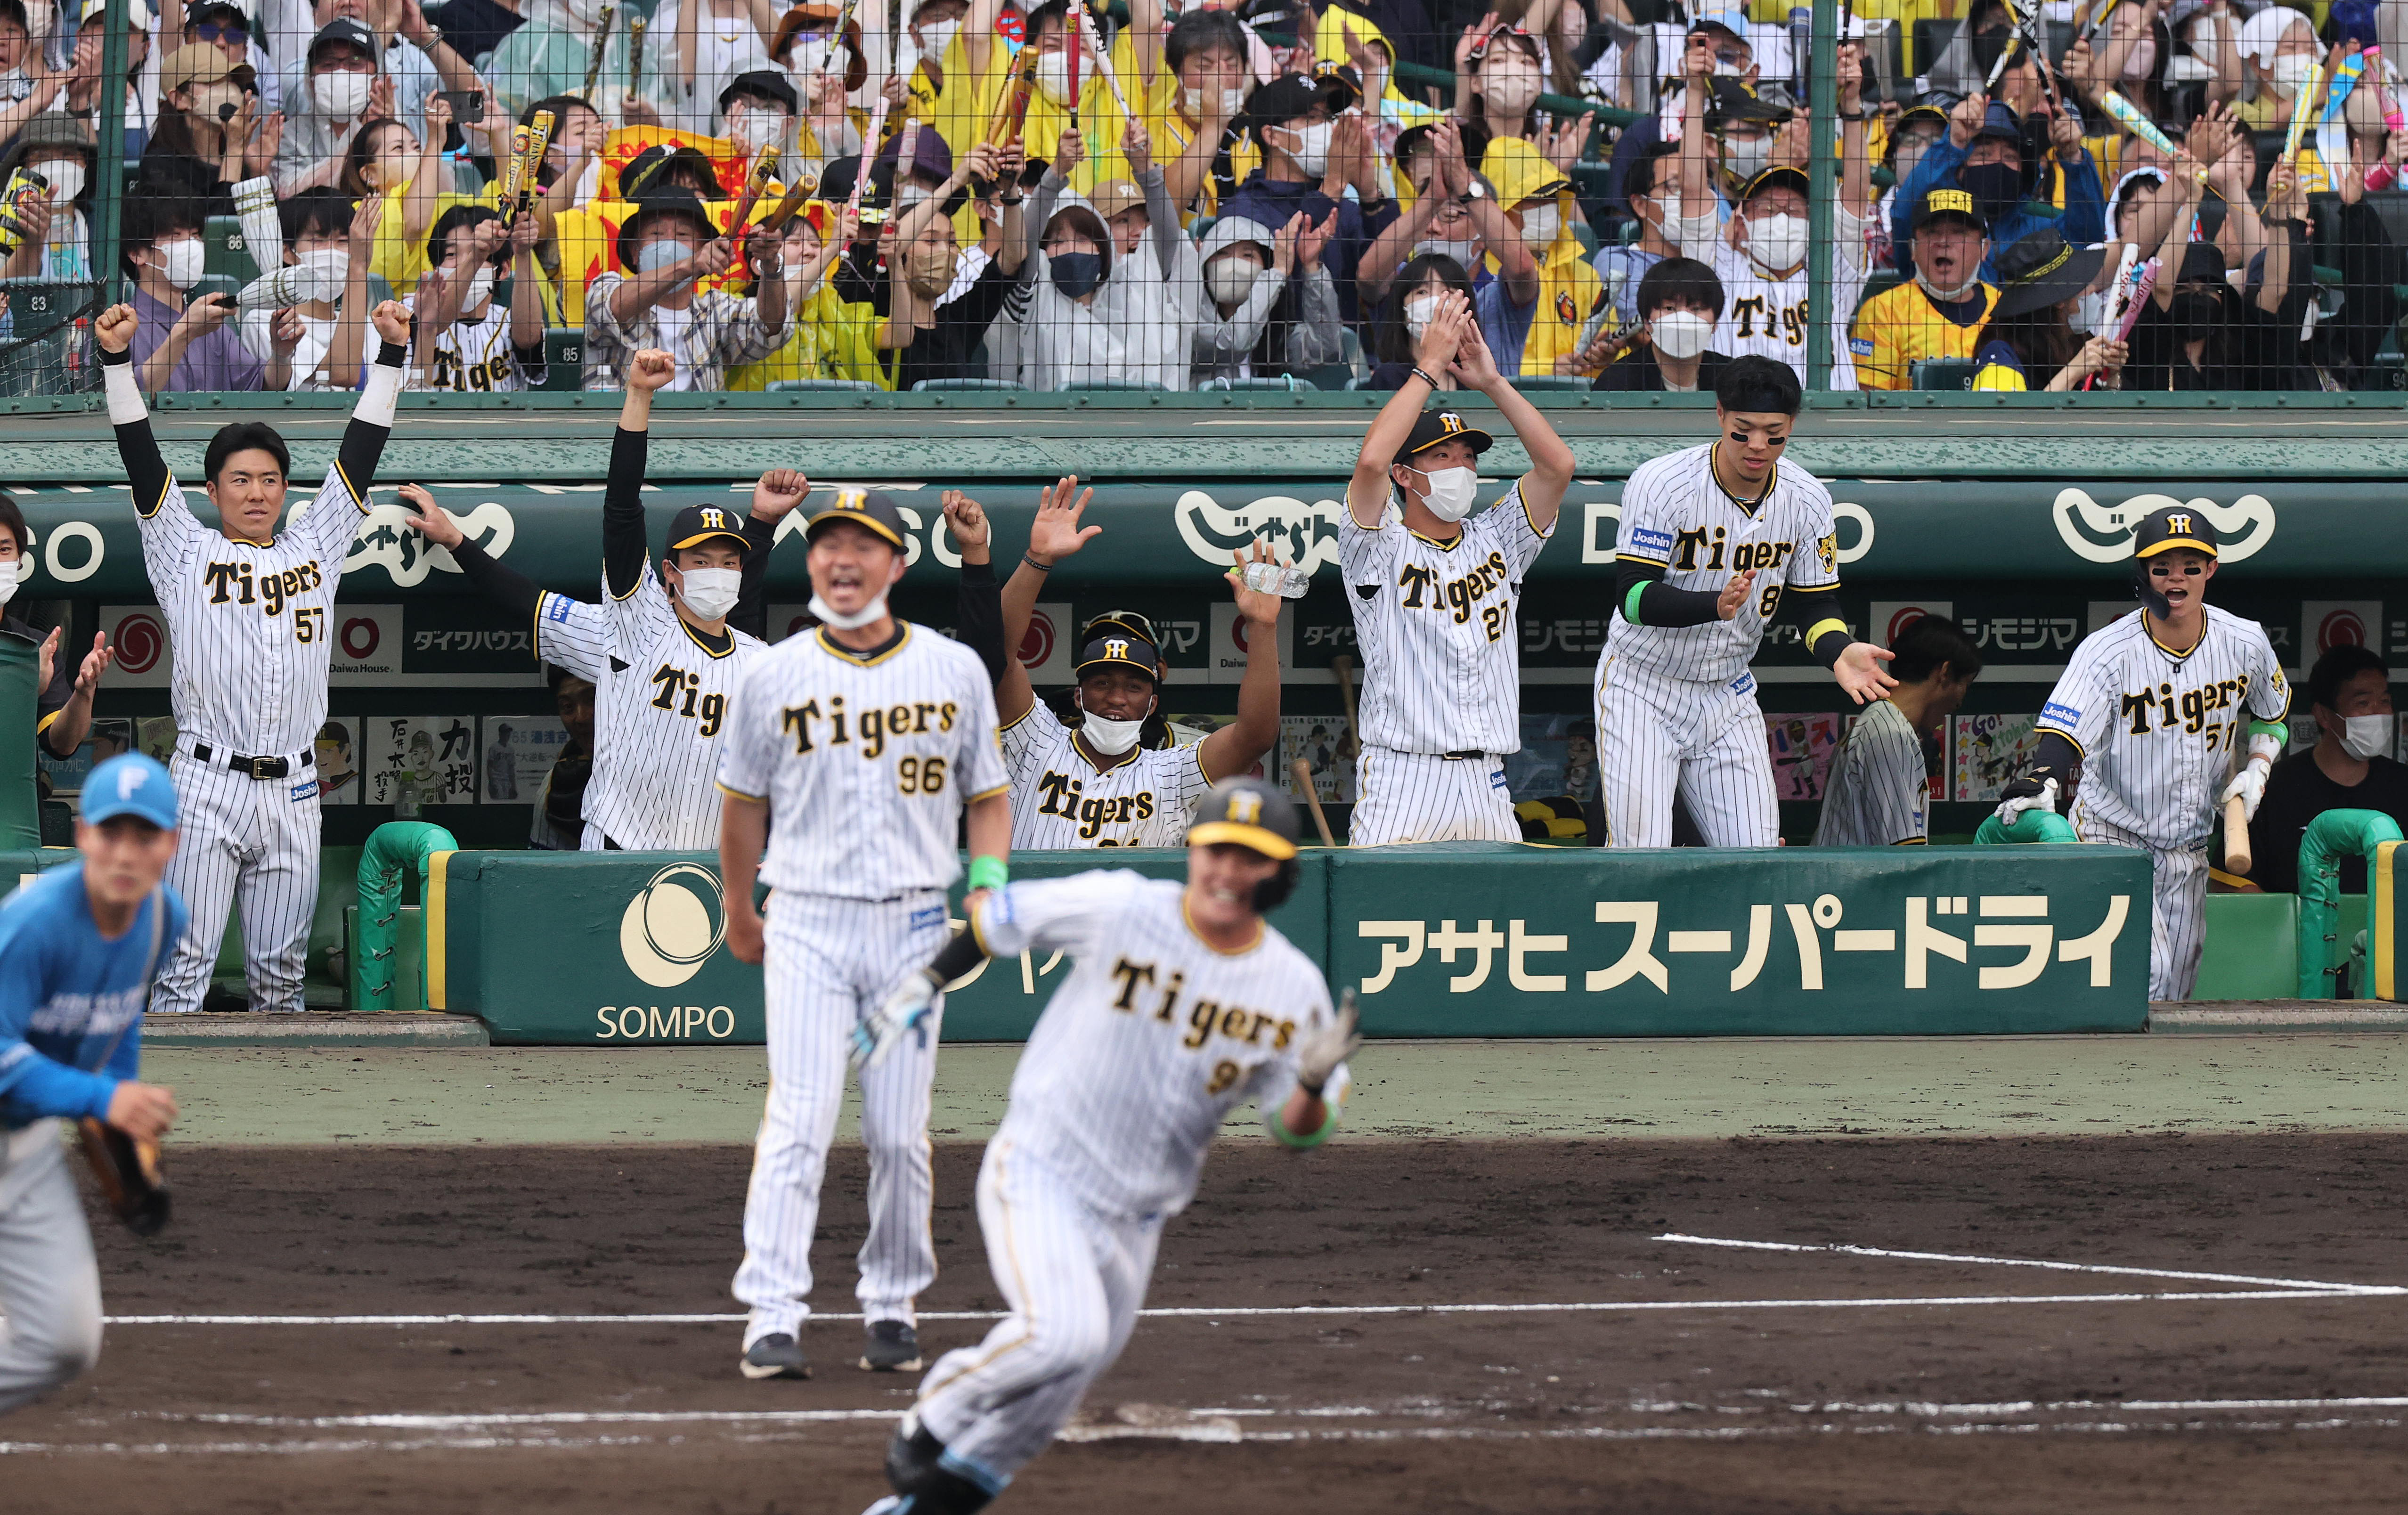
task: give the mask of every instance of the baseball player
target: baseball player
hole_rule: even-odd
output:
[[[1283,598],[1245,587],[1242,554],[1234,554],[1241,567],[1229,575],[1243,623],[1248,661],[1235,722],[1193,744],[1149,749],[1141,738],[1146,724],[1159,710],[1163,669],[1158,649],[1120,626],[1106,626],[1085,645],[1075,669],[1079,721],[1068,724],[1037,697],[1022,661],[1007,657],[996,693],[1004,755],[1011,784],[1014,850],[1182,845],[1197,800],[1215,781],[1248,770],[1269,750],[1279,732],[1280,676],[1277,638]],[[1015,648],[1025,635],[1049,571],[1102,530],[1080,522],[1094,492],[1078,493],[1078,479],[1067,477],[1042,492],[1025,559],[1003,592],[1003,645]],[[1254,561],[1271,562],[1268,547],[1257,542]],[[960,495],[948,492],[948,508]]]
[[[1892,641],[1890,672],[1899,681],[1886,699],[1870,703],[1844,736],[1827,782],[1813,844],[1822,847],[1880,847],[1928,843],[1930,788],[1925,754],[1925,736],[1946,724],[1984,665],[1973,642],[1943,617],[1928,614],[1904,627]]]
[[[544,590],[486,554],[415,484],[400,491],[416,528],[452,554],[473,584],[535,627],[535,655],[596,685],[595,750],[583,804],[583,850],[708,850],[717,845],[721,808],[712,789],[728,700],[744,666],[767,650],[761,586],[777,524],[810,493],[809,479],[794,469],[770,469],[756,482],[748,517],[720,506],[688,506],[672,521],[666,555],[653,572],[641,501],[652,396],[676,376],[672,357],[647,350],[630,359],[620,425],[614,436],[603,507],[604,601],[596,605]]]
[[[2071,797],[2069,817],[2082,840],[2143,848],[2154,867],[2150,995],[2155,1001],[2188,998],[2203,948],[2208,836],[2218,808],[2238,795],[2253,819],[2272,764],[2285,750],[2290,689],[2263,627],[2206,605],[2203,592],[2216,572],[2218,542],[2212,522],[2186,506],[2153,510],[2134,529],[2135,587],[2143,606],[2081,641],[2037,722],[2039,754],[2028,775],[2006,785],[1997,814],[2010,823],[2025,809]],[[2246,759],[2232,775],[2235,751],[2245,744]]]
[[[939,990],[989,955],[1046,949],[1069,953],[1075,965],[1044,1009],[1015,1070],[1007,1116],[986,1151],[976,1193],[991,1268],[1011,1311],[978,1346],[950,1352],[932,1368],[891,1444],[885,1468],[896,1494],[871,1505],[869,1515],[957,1515],[983,1508],[1050,1442],[1127,1342],[1146,1289],[1163,1225],[1193,1198],[1208,1146],[1234,1107],[1253,1099],[1272,1136],[1294,1149],[1317,1146],[1333,1131],[1349,1079],[1345,1060],[1359,1043],[1352,1003],[1334,1012],[1319,968],[1262,918],[1290,893],[1297,879],[1297,811],[1274,785],[1251,777],[1221,782],[1205,795],[1189,834],[1185,883],[1114,869],[1009,886],[971,906],[969,926],[890,996],[871,1028],[869,1065],[934,1016]]]
[[[180,803],[184,834],[168,876],[190,908],[190,926],[161,978],[158,1010],[176,1013],[199,1009],[233,902],[239,900],[251,1008],[299,1011],[304,956],[319,889],[321,795],[313,767],[315,740],[327,715],[332,604],[394,417],[409,338],[408,312],[390,300],[372,312],[380,345],[332,466],[313,499],[279,530],[291,459],[281,436],[261,422],[238,422],[218,429],[205,452],[205,493],[221,516],[216,531],[196,520],[157,450],[129,351],[138,317],[122,304],[94,319],[109,415],[132,489],[148,574],[168,623],[174,660],[172,700],[177,735],[170,766]]]
[[[1467,300],[1442,293],[1415,349],[1415,366],[1369,428],[1355,463],[1340,529],[1340,560],[1363,657],[1357,793],[1349,834],[1354,846],[1446,840],[1519,840],[1502,759],[1520,750],[1517,607],[1524,576],[1550,537],[1574,466],[1573,455],[1535,407],[1500,376]],[[1480,486],[1473,465],[1493,440],[1454,409],[1422,410],[1441,371],[1487,395],[1515,430],[1532,467],[1481,515],[1468,521]]]
[[[87,1118],[103,1122],[138,1141],[156,1141],[178,1113],[170,1089],[137,1081],[141,1016],[160,964],[181,937],[188,920],[182,899],[164,879],[179,841],[177,793],[167,770],[150,757],[125,753],[98,765],[86,779],[76,836],[80,861],[45,872],[0,903],[0,1412],[15,1408],[90,1370],[99,1354],[102,1326],[100,1279],[82,1204],[62,1153],[61,1124]]]
[[[1833,608],[1839,583],[1831,500],[1827,487],[1803,469],[1780,461],[1803,400],[1798,379],[1787,364],[1752,355],[1732,360],[1716,384],[1718,439],[1640,465],[1624,492],[1617,538],[1616,615],[1611,620],[1594,689],[1606,846],[1662,848],[1670,845],[1676,788],[1708,847],[1777,846],[1779,820],[1766,730],[1749,665],[1775,615],[1785,612],[1812,651],[1856,703],[1878,699],[1897,681],[1880,667],[1892,652],[1854,639]]]
[[[731,704],[718,784],[725,796],[720,843],[729,950],[748,964],[765,961],[770,1093],[758,1136],[744,1220],[746,1253],[733,1290],[750,1309],[740,1368],[751,1379],[809,1377],[798,1336],[812,1279],[809,1258],[824,1162],[841,1096],[849,1039],[910,965],[931,959],[945,938],[947,887],[960,875],[955,831],[966,816],[972,893],[1002,885],[1011,822],[988,672],[974,651],[888,612],[886,594],[905,571],[908,536],[895,502],[880,492],[842,491],[806,523],[816,632],[789,637],[749,667]],[[870,1160],[869,1223],[857,1288],[868,1336],[860,1365],[879,1371],[919,1367],[913,1297],[935,1278],[927,1118],[939,1026],[934,1010],[911,1044],[863,1077],[863,1135]],[[772,887],[766,926],[753,903],[756,872]]]

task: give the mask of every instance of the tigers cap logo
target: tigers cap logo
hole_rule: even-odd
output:
[[[1105,657],[1112,659],[1128,659],[1130,644],[1125,640],[1107,640]]]
[[[1250,792],[1240,792],[1231,795],[1227,808],[1227,819],[1240,824],[1257,825],[1261,823],[1262,800],[1259,794]]]
[[[866,490],[851,489],[838,492],[831,507],[838,510],[860,511],[866,509]]]
[[[2170,532],[2175,535],[2190,535],[2195,531],[2189,514],[2176,513],[2168,516],[2168,525]]]
[[[701,518],[706,527],[713,531],[725,529],[725,519],[724,511],[715,507],[706,507],[701,512]]]
[[[1466,429],[1465,424],[1459,413],[1450,410],[1439,412],[1438,420],[1443,433],[1450,435],[1459,433]]]

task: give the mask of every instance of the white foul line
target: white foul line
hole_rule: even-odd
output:
[[[2379,1295],[2408,1294],[2408,1290],[2398,1286],[2364,1285],[2229,1274],[1883,1249],[1843,1244],[1799,1244],[1699,1236],[1674,1233],[1654,1236],[1656,1241],[1724,1248],[1800,1253],[1831,1253],[1867,1257],[1942,1262],[2200,1281],[2259,1285],[2282,1290]]]

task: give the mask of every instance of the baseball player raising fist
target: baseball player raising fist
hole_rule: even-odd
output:
[[[1502,759],[1520,749],[1517,607],[1524,576],[1553,533],[1574,457],[1535,407],[1498,373],[1468,300],[1442,293],[1415,350],[1415,367],[1367,433],[1353,472],[1340,531],[1340,563],[1363,658],[1357,800],[1349,830],[1353,845],[1448,840],[1520,840]],[[1467,521],[1479,493],[1474,463],[1493,440],[1455,410],[1422,410],[1442,370],[1486,395],[1516,431],[1532,468],[1481,515]]]
[[[1051,1441],[1129,1340],[1165,1222],[1192,1200],[1209,1144],[1235,1106],[1254,1100],[1270,1135],[1292,1148],[1312,1148],[1331,1134],[1349,1078],[1344,1061],[1358,1044],[1352,1003],[1334,1012],[1319,969],[1261,917],[1287,897],[1298,878],[1296,809],[1278,789],[1251,777],[1220,783],[1204,796],[1189,832],[1187,880],[1149,879],[1128,871],[1098,871],[997,889],[970,906],[970,922],[926,968],[913,971],[879,1016],[870,1057],[882,1055],[939,992],[990,953],[1067,951],[1075,965],[1042,1013],[1013,1076],[1009,1111],[987,1150],[977,1187],[979,1213],[994,1276],[1011,1311],[979,1346],[951,1352],[935,1365],[890,1446],[885,1471],[897,1494],[871,1506],[871,1515],[958,1515],[982,1508]]]
[[[299,1011],[308,933],[317,900],[320,865],[320,795],[312,748],[327,713],[333,601],[394,414],[410,333],[408,312],[389,300],[371,314],[381,343],[333,465],[312,500],[280,529],[291,462],[284,440],[265,423],[241,422],[218,429],[204,455],[205,493],[220,517],[215,531],[196,520],[160,455],[128,351],[138,320],[131,306],[114,306],[94,319],[109,414],[133,493],[147,570],[168,625],[174,658],[172,701],[178,735],[170,766],[179,799],[183,836],[167,876],[190,907],[190,925],[161,978],[158,1010],[199,1009],[233,901],[239,897],[252,1009]]]
[[[966,814],[972,896],[1004,883],[1010,819],[989,675],[978,655],[955,641],[893,617],[886,595],[904,572],[908,539],[899,510],[884,493],[846,489],[806,522],[815,631],[789,637],[746,668],[729,710],[718,784],[725,796],[720,839],[728,948],[745,963],[765,961],[770,1092],[757,1140],[744,1221],[746,1254],[733,1291],[751,1308],[740,1365],[747,1378],[809,1377],[798,1336],[812,1279],[809,1260],[826,1153],[840,1102],[849,1046],[867,1017],[945,941],[948,886],[960,876],[955,832]],[[932,999],[891,1055],[862,1076],[862,1130],[870,1163],[869,1233],[859,1257],[866,1369],[911,1370],[920,1365],[912,1299],[935,1279],[927,1119],[941,1006]],[[755,873],[772,887],[766,923],[754,906]]]
[[[1779,842],[1779,819],[1765,727],[1749,664],[1784,605],[1812,651],[1856,704],[1880,699],[1897,682],[1882,666],[1891,652],[1855,639],[1832,608],[1840,580],[1828,489],[1803,469],[1781,460],[1803,400],[1798,379],[1787,364],[1752,355],[1728,364],[1716,386],[1719,439],[1641,464],[1629,477],[1617,532],[1616,608],[1598,669],[1595,698],[1606,846],[1670,847],[1673,796],[1680,793],[1710,847],[1770,847]]]
[[[2154,880],[2150,996],[2154,1001],[2188,998],[2203,948],[2208,840],[2216,808],[2238,796],[2253,819],[2272,765],[2285,749],[2290,687],[2263,627],[2206,605],[2203,591],[2217,570],[2217,540],[2212,522],[2186,506],[2152,511],[2134,530],[2135,587],[2143,606],[2082,640],[2042,709],[2035,767],[2006,788],[1997,814],[2011,824],[2026,809],[2071,798],[2070,819],[2082,840],[2143,848],[2152,857]],[[2246,759],[2233,775],[2234,758],[2245,745]]]

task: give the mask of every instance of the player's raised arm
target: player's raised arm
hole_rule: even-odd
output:
[[[1531,471],[1521,479],[1521,496],[1532,528],[1542,536],[1551,534],[1576,465],[1573,454],[1539,410],[1501,375],[1476,320],[1467,324],[1460,347],[1450,365],[1459,383],[1485,394],[1512,427],[1531,461]]]
[[[93,321],[93,332],[100,350],[109,418],[138,514],[146,520],[157,515],[174,483],[156,444],[129,350],[139,322],[131,304],[120,304],[104,310]]]
[[[727,624],[759,640],[767,641],[767,568],[781,522],[802,503],[812,488],[806,475],[798,469],[768,469],[755,483],[749,513],[742,528],[747,546],[741,567],[741,586],[737,603],[727,615]]]
[[[1200,745],[1197,761],[1208,784],[1242,773],[1270,750],[1278,736],[1281,707],[1281,674],[1278,643],[1279,620],[1284,602],[1279,594],[1249,588],[1244,578],[1247,562],[1269,564],[1274,561],[1267,543],[1256,540],[1251,555],[1233,553],[1239,566],[1227,575],[1243,624],[1248,662],[1239,695],[1237,721],[1207,736]]]
[[[447,550],[469,584],[493,604],[533,629],[530,647],[537,662],[553,664],[591,682],[601,682],[611,642],[607,618],[600,607],[549,592],[489,554],[480,543],[467,536],[422,486],[411,482],[399,488],[400,504],[412,514],[407,523],[435,546]]]
[[[636,593],[649,568],[649,546],[641,494],[647,465],[649,417],[653,394],[675,379],[676,364],[670,354],[655,350],[642,350],[628,359],[622,413],[614,436],[604,497],[603,528],[605,581],[612,599],[624,600]]]
[[[990,552],[992,527],[980,504],[956,490],[944,492],[941,509],[961,558],[956,611],[956,637],[975,651],[987,670],[991,686],[1001,682],[1009,656],[1000,586],[994,577]]]
[[[1374,420],[1360,449],[1348,487],[1347,508],[1354,523],[1367,531],[1380,528],[1391,493],[1390,468],[1409,437],[1428,395],[1438,390],[1436,375],[1457,357],[1468,330],[1476,331],[1477,324],[1469,301],[1454,291],[1441,293],[1415,350],[1414,367]]]
[[[1040,492],[1038,512],[1023,561],[1002,592],[1003,644],[1007,650],[1018,647],[1027,632],[1039,596],[1057,562],[1079,551],[1102,528],[1082,525],[1082,512],[1093,498],[1092,487],[1081,493],[1076,476],[1066,476]],[[1026,715],[1036,700],[1025,670],[1017,657],[1007,657],[996,689],[998,721],[1007,726]]]
[[[400,303],[389,300],[378,305],[370,319],[380,340],[376,358],[369,366],[361,394],[338,448],[337,467],[355,507],[364,513],[367,507],[369,487],[394,423],[410,341],[411,316]]]

